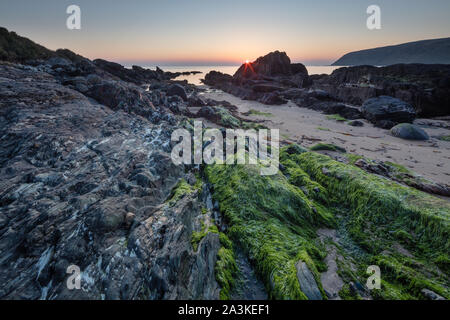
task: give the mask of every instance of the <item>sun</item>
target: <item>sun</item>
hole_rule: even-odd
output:
[[[245,63],[248,64],[251,62],[248,60],[246,60]]]

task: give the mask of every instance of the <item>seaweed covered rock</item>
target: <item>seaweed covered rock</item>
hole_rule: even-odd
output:
[[[257,165],[237,165],[233,166],[213,165],[205,168],[207,177],[214,187],[214,199],[219,202],[220,210],[229,223],[229,237],[240,246],[255,265],[257,271],[265,283],[270,297],[278,299],[308,299],[301,288],[297,275],[296,264],[300,261],[305,262],[312,273],[323,298],[325,295],[320,284],[319,275],[313,259],[317,250],[311,241],[315,236],[315,226],[322,225],[333,226],[334,220],[330,213],[318,203],[307,198],[301,189],[290,184],[284,176],[280,173],[272,177],[261,176]]]

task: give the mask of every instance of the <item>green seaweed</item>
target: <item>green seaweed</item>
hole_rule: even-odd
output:
[[[332,144],[319,143],[311,147],[310,148],[311,151],[333,151],[337,152],[346,153],[346,150],[343,148]]]

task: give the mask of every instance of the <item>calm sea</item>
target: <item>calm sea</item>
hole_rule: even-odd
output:
[[[232,75],[236,72],[239,66],[161,66],[161,69],[165,71],[175,72],[194,71],[199,71],[203,73],[193,75],[183,76],[178,77],[176,80],[186,80],[190,83],[197,85],[201,85],[201,81],[207,73],[213,70]],[[336,69],[341,67],[335,66],[306,66],[307,70],[310,75],[315,74],[330,74]],[[147,66],[147,68],[154,69],[157,67],[155,66]]]

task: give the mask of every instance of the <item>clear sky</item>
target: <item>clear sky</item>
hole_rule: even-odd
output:
[[[173,65],[222,64],[239,64],[248,59],[252,60],[271,51],[277,50],[286,51],[293,61],[308,64],[328,64],[350,51],[425,39],[450,37],[450,0],[315,0],[311,1],[295,0],[124,0],[0,0],[0,25],[29,38],[51,49],[68,48],[91,59],[102,58],[124,63]],[[366,27],[366,8],[374,3],[381,7],[382,29],[370,31]],[[66,9],[71,3],[81,6],[81,30],[71,31],[66,28]]]

